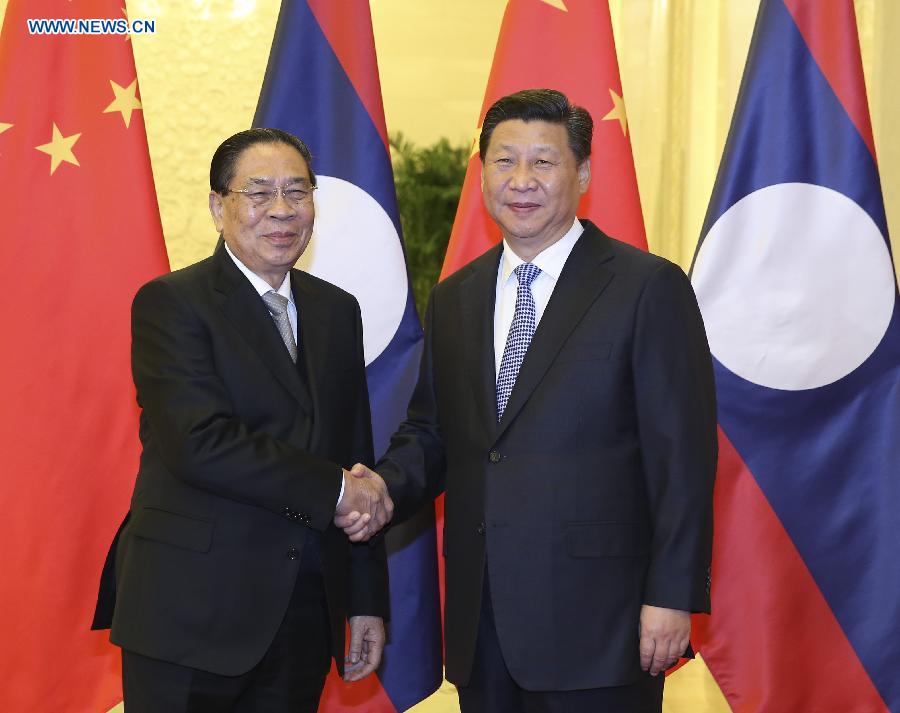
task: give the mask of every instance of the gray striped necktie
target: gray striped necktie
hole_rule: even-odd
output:
[[[262,298],[273,318],[283,341],[288,351],[293,362],[297,362],[298,353],[287,309],[289,301],[287,298],[273,291],[263,293]]]

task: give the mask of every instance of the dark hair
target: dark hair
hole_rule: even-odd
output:
[[[289,132],[274,128],[253,128],[236,133],[222,142],[213,155],[210,167],[210,190],[223,195],[228,192],[228,185],[234,177],[236,163],[242,153],[253,145],[276,143],[286,144],[296,149],[304,160],[309,171],[311,185],[316,187],[316,178],[312,168],[312,159],[310,151],[303,141]]]
[[[519,119],[525,122],[540,121],[564,125],[567,131],[569,145],[575,156],[579,165],[590,156],[593,127],[593,120],[587,110],[571,103],[563,93],[552,89],[528,89],[505,96],[496,101],[488,110],[483,121],[479,142],[480,157],[483,163],[494,128],[503,121]]]

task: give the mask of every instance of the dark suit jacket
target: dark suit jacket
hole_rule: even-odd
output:
[[[639,678],[638,625],[641,604],[707,612],[712,525],[711,503],[717,451],[714,385],[709,350],[695,297],[684,272],[669,262],[609,238],[585,220],[585,230],[568,259],[536,331],[501,422],[497,424],[493,335],[495,291],[501,247],[495,247],[435,287],[427,313],[425,353],[408,415],[376,469],[387,479],[400,519],[445,488],[446,628],[446,671],[448,679],[463,686],[469,678],[475,644],[485,565],[489,574],[497,632],[510,674],[528,690],[569,690],[628,684]]]
[[[345,614],[387,615],[387,573],[383,545],[353,546],[331,523],[341,484],[340,467],[373,460],[360,311],[353,296],[305,272],[291,270],[291,284],[299,315],[301,366],[294,365],[262,300],[220,245],[212,258],[159,278],[141,288],[133,303],[133,372],[141,412],[140,433],[143,449],[130,513],[115,550],[115,596],[111,640],[122,647],[144,655],[225,675],[238,675],[251,669],[263,656],[283,618],[304,557],[321,558],[330,612],[333,652],[339,666],[343,662]],[[96,624],[110,615],[112,579],[106,577]]]

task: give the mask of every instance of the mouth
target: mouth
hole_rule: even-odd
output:
[[[288,231],[274,231],[263,234],[263,236],[261,236],[270,242],[279,245],[290,244],[296,238],[297,234],[296,232]]]
[[[536,210],[541,207],[540,204],[529,202],[522,201],[518,202],[507,203],[508,209],[517,214],[526,215]]]

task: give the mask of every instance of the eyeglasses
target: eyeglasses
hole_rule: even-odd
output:
[[[265,208],[271,206],[276,200],[279,195],[283,196],[286,202],[293,207],[299,207],[308,204],[312,199],[316,185],[302,188],[294,186],[268,188],[261,186],[253,186],[252,188],[240,189],[226,189],[226,193],[234,193],[243,195],[254,207]]]

